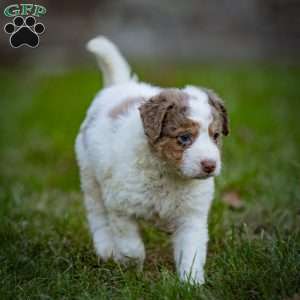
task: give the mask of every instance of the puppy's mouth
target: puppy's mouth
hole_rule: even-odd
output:
[[[210,175],[202,175],[200,176],[201,175],[193,177],[193,179],[202,180],[208,179],[209,178],[214,176]]]
[[[215,173],[211,173],[209,174],[205,173],[203,174],[199,174],[193,177],[195,179],[201,180],[208,179],[208,178],[216,176],[216,175]]]
[[[190,179],[203,180],[210,178],[210,177],[214,177],[219,175],[219,173],[214,171],[215,172],[208,173],[204,172],[200,172],[196,174],[188,174],[180,170],[177,170],[177,174],[180,174],[181,177],[186,179]]]

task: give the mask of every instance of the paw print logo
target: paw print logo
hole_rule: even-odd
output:
[[[36,23],[34,16],[28,16],[24,21],[24,17],[18,16],[14,18],[13,23],[7,23],[4,28],[4,30],[7,34],[11,34],[10,39],[10,43],[13,48],[17,48],[23,45],[28,46],[32,48],[36,48],[39,44],[39,37],[45,30],[45,26],[41,23]]]

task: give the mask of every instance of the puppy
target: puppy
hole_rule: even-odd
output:
[[[226,109],[218,96],[211,91],[193,86],[187,86],[181,89],[175,88],[167,89],[140,82],[131,73],[129,65],[114,45],[104,37],[98,37],[87,43],[87,49],[94,54],[103,73],[104,87],[96,96],[88,111],[76,140],[76,154],[80,170],[81,182],[89,224],[97,254],[104,261],[110,258],[120,263],[126,263],[133,260],[141,267],[145,258],[145,249],[136,222],[137,218],[151,219],[158,217],[171,227],[176,267],[179,275],[182,280],[201,285],[204,281],[204,273],[208,236],[207,219],[214,192],[214,177],[221,172],[221,156],[220,152],[222,135],[228,135],[228,125]]]

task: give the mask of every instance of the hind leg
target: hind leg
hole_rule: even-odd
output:
[[[100,187],[94,175],[93,170],[90,165],[84,142],[84,137],[85,131],[82,131],[78,136],[76,140],[76,145],[75,149],[80,170],[81,187],[84,194],[84,198],[88,221],[96,252],[101,259],[105,261],[113,256],[115,251],[111,231],[109,226],[109,222],[102,198]]]
[[[95,179],[85,175],[82,181],[82,187],[84,191],[85,204],[90,228],[93,238],[95,248],[98,255],[104,261],[112,257],[114,261],[125,265],[132,264],[136,264],[141,270],[145,256],[145,251],[143,243],[139,233],[138,227],[135,221],[126,216],[122,216],[112,213],[107,213],[102,200],[100,188]]]
[[[119,215],[112,212],[108,213],[104,205],[100,187],[94,175],[93,170],[90,166],[89,161],[87,157],[81,133],[76,140],[76,151],[78,162],[80,166],[81,184],[84,195],[85,203],[90,230],[92,234],[95,248],[97,253],[101,259],[105,260],[112,258],[117,262],[126,264],[130,261],[136,261],[141,266],[142,266],[145,256],[144,246],[139,234],[137,225],[133,220],[128,217]]]
[[[81,176],[81,182],[84,195],[85,204],[89,225],[97,255],[104,261],[115,256],[115,247],[110,227],[108,218],[103,202],[101,194],[101,190],[97,182],[93,176],[83,169]]]

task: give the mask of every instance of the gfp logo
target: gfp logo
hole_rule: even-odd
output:
[[[16,48],[20,47],[24,45],[29,47],[34,48],[38,47],[39,43],[40,36],[45,30],[45,26],[41,23],[36,21],[36,18],[40,17],[45,15],[47,11],[45,7],[35,4],[26,4],[15,4],[7,6],[4,11],[4,15],[8,17],[13,17],[12,22],[7,23],[4,27],[4,31],[8,34],[10,34],[10,39],[9,39],[11,47]]]

